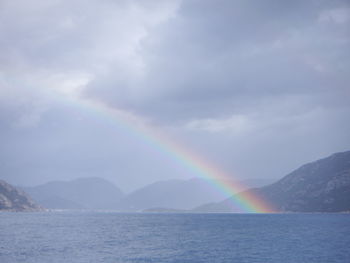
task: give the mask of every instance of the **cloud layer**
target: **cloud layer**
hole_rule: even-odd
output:
[[[3,0],[0,4],[0,119],[1,142],[4,146],[0,151],[2,158],[1,172],[6,179],[25,184],[53,179],[95,175],[110,178],[128,188],[156,180],[177,177],[192,177],[185,170],[142,142],[138,142],[118,129],[99,122],[76,107],[67,105],[67,100],[89,100],[107,105],[169,134],[190,147],[237,177],[280,177],[297,165],[350,147],[349,128],[350,105],[348,101],[350,95],[349,82],[350,6],[347,0],[329,1],[325,0],[284,2],[272,0],[229,1],[225,0],[154,1],[112,0],[95,1],[35,0],[30,2],[21,0]],[[160,165],[158,159],[164,159],[165,165]]]

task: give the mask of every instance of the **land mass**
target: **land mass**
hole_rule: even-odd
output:
[[[112,210],[126,212],[133,212],[164,207],[168,210],[174,211],[178,211],[190,210],[202,204],[212,202],[218,202],[222,200],[222,194],[212,187],[209,183],[202,179],[194,178],[187,180],[171,180],[159,181],[145,186],[125,195],[116,185],[102,178],[81,178],[70,181],[52,181],[38,186],[30,187],[23,187],[23,190],[30,194],[34,200],[48,209],[81,210]],[[267,179],[250,179],[241,183],[247,186],[247,189],[253,186],[260,186],[265,185],[272,181]]]
[[[238,194],[221,202],[208,204],[197,207],[193,211],[202,212],[237,212],[237,208],[234,204],[234,200],[246,194],[253,194],[273,206],[275,211],[280,212],[343,212],[350,211],[350,151],[345,152],[336,153],[326,158],[309,163],[302,166],[284,177],[280,180],[267,186],[259,188],[254,188]]]
[[[35,201],[49,209],[81,210],[118,210],[118,202],[124,197],[124,193],[116,186],[110,182],[104,179],[95,177],[88,178],[81,178],[70,181],[52,181],[45,184],[33,187],[26,187],[22,189],[32,196]]]
[[[44,209],[37,204],[23,191],[13,186],[2,180],[0,180],[0,211],[19,211],[17,212],[26,211],[40,211]]]
[[[60,181],[52,182],[35,187],[23,189],[33,197],[32,200],[25,192],[10,185],[0,180],[0,210],[15,211],[28,211],[41,209],[36,203],[50,209],[114,210],[131,212],[135,211],[154,212],[241,212],[234,201],[247,194],[253,195],[271,205],[276,212],[350,212],[350,151],[334,154],[326,158],[306,164],[297,169],[276,182],[262,187],[255,187],[236,194],[225,200],[221,201],[208,183],[200,179],[160,181],[141,188],[129,194],[125,194],[112,183],[100,178],[83,178],[67,182]],[[202,205],[207,200],[207,204]]]

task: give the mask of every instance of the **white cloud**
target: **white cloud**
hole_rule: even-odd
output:
[[[224,132],[228,133],[232,135],[238,135],[246,133],[250,131],[254,126],[251,120],[247,116],[241,115],[233,115],[228,118],[216,119],[201,119],[193,120],[186,124],[185,127],[190,130],[201,130],[210,132],[215,133],[220,132]]]

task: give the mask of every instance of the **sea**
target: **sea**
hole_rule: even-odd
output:
[[[50,212],[28,213],[13,213],[1,212],[0,217],[0,263],[22,262],[39,263],[64,263],[68,262],[85,263],[127,263],[131,262],[144,263],[148,262],[161,263],[227,263],[314,263],[350,263],[350,214],[222,214],[130,213],[102,212]]]

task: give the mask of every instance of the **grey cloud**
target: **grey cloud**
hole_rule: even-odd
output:
[[[37,125],[23,128],[9,126],[0,129],[1,133],[0,142],[1,146],[0,153],[0,169],[2,178],[16,184],[27,185],[34,185],[52,180],[67,180],[73,178],[95,176],[103,177],[112,181],[126,191],[140,187],[154,181],[175,178],[188,178],[190,173],[172,160],[170,156],[161,154],[156,148],[151,148],[139,135],[134,135],[124,127],[120,128],[113,122],[105,121],[103,117],[83,111],[78,106],[57,104],[43,114],[40,121]]]
[[[145,74],[133,83],[120,79],[118,69],[106,79],[98,79],[89,86],[88,93],[100,98],[117,107],[124,107],[142,114],[147,114],[162,121],[178,119],[185,120],[196,118],[214,117],[219,114],[229,115],[237,111],[241,104],[255,104],[266,97],[273,97],[278,100],[287,94],[309,94],[324,92],[335,85],[340,89],[346,89],[349,72],[347,54],[349,38],[348,25],[339,25],[319,22],[320,15],[335,8],[348,8],[348,3],[344,1],[333,2],[331,6],[328,1],[295,1],[288,3],[272,1],[262,3],[257,1],[199,1],[184,1],[176,17],[159,26],[142,40],[142,48],[139,52],[145,65]]]
[[[145,1],[123,0],[117,1],[109,0],[84,2],[80,0],[72,1],[59,0],[51,1],[36,0],[31,2],[19,0],[9,1],[2,1],[0,12],[2,37],[0,41],[0,45],[3,51],[1,55],[4,69],[10,65],[24,67],[27,63],[32,70],[33,67],[42,68],[50,67],[51,70],[97,70],[101,67],[105,67],[113,60],[122,60],[126,56],[137,42],[140,36],[144,34],[145,28],[162,19],[163,12],[167,15],[166,4],[172,1],[165,1],[161,4],[155,6],[154,1]]]
[[[350,6],[347,0],[287,1],[223,1],[195,0],[171,1],[96,1],[37,0],[33,1],[8,0],[0,2],[0,91],[0,170],[4,178],[16,183],[33,184],[59,178],[68,179],[83,176],[104,176],[129,189],[155,180],[190,176],[187,170],[142,141],[69,105],[62,98],[73,96],[94,100],[153,121],[154,126],[172,134],[190,148],[230,171],[236,171],[240,177],[278,177],[303,163],[349,147],[349,78]]]

